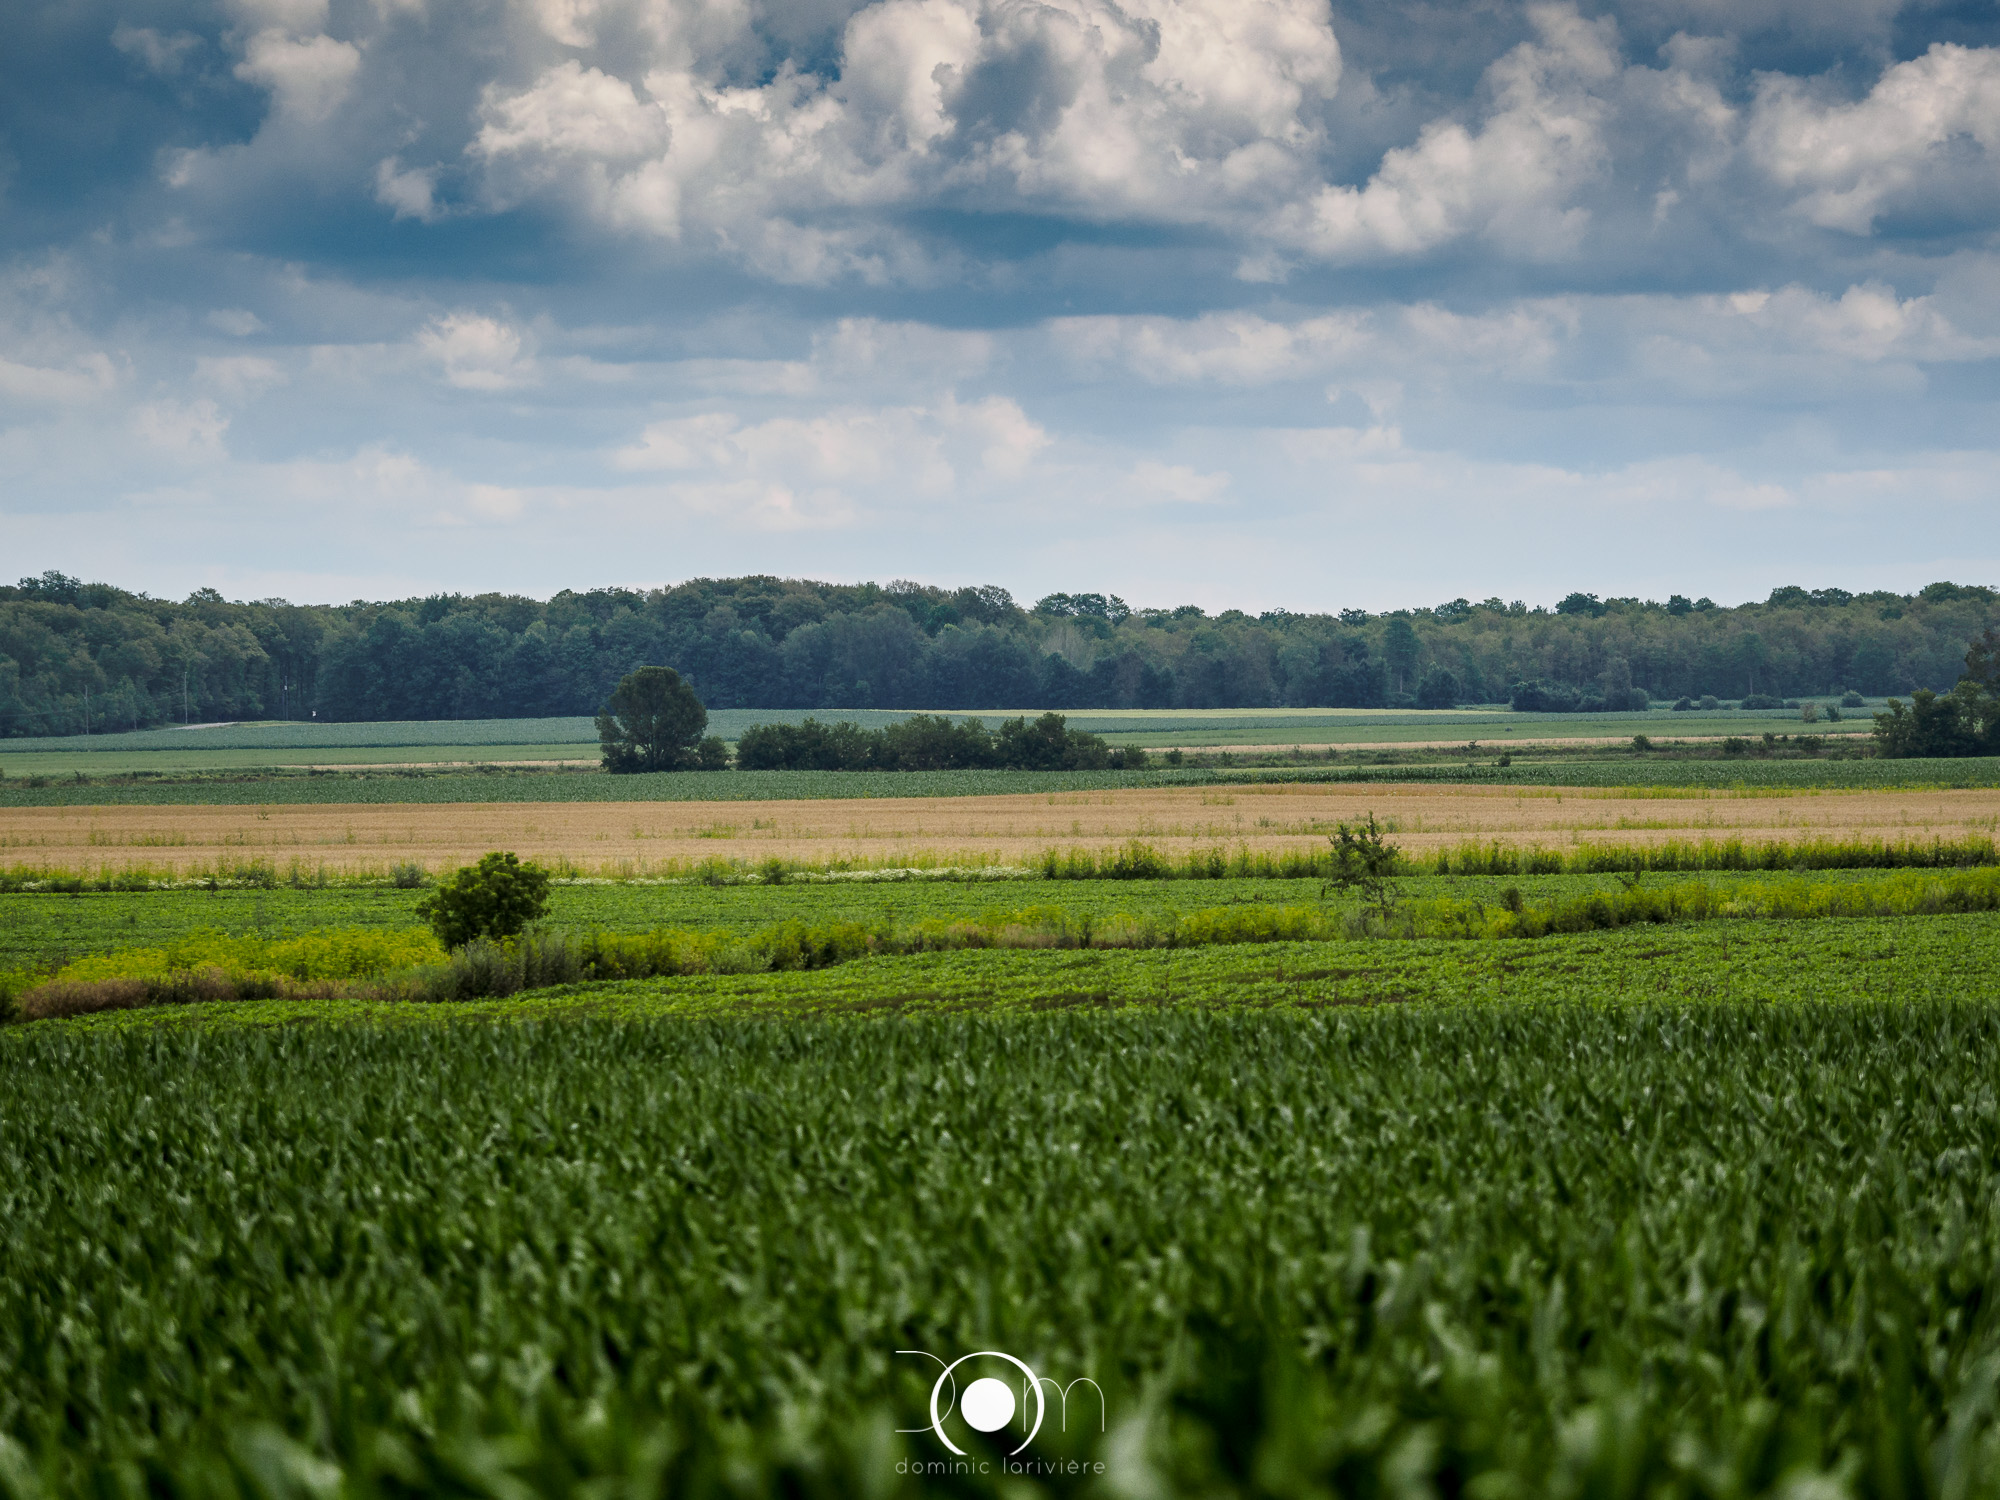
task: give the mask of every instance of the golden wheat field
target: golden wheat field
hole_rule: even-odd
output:
[[[717,857],[751,863],[777,857],[810,865],[1005,864],[1029,862],[1048,848],[1107,848],[1139,838],[1170,854],[1218,846],[1270,851],[1319,844],[1336,823],[1375,814],[1412,853],[1473,839],[1539,847],[1736,838],[1757,842],[1880,837],[1895,841],[1991,835],[2000,827],[2000,790],[1751,793],[1476,787],[1266,785],[903,799],[693,803],[540,803],[12,808],[0,810],[0,864],[101,872],[141,867],[187,875],[254,862],[358,874],[412,861],[437,872],[501,848],[591,874],[634,876],[667,871]]]

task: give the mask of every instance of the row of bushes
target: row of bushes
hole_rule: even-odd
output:
[[[955,722],[949,716],[921,714],[874,731],[845,722],[823,723],[809,717],[799,724],[755,724],[744,731],[737,744],[736,763],[740,770],[923,771],[990,768],[1036,770],[1141,769],[1147,762],[1143,749],[1113,748],[1099,736],[1068,728],[1063,715],[1051,712],[1030,723],[1024,716],[1003,721],[995,734],[979,718]]]

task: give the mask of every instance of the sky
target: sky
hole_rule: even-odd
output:
[[[197,588],[310,603],[487,589],[533,593],[747,574],[1117,593],[1134,605],[1376,610],[1492,596],[1548,603],[1569,592],[1755,600],[1782,584],[1909,590],[1936,579],[2000,583],[2000,5],[1939,0],[1635,0],[1622,4],[1377,0],[13,0],[0,53],[0,574],[59,571],[177,598]]]

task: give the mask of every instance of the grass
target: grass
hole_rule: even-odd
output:
[[[1989,1078],[2000,1035],[2000,917],[1627,930],[1533,944],[1306,944],[1174,954],[973,952],[861,961],[828,971],[652,982],[494,1005],[185,1007],[163,1026],[132,1014],[0,1035],[8,1091],[0,1140],[0,1472],[12,1493],[315,1494],[1033,1495],[1991,1496],[2000,1485],[1994,1267],[2000,1256],[2000,1113]],[[905,1470],[950,1457],[920,1428],[934,1366],[903,1351],[1009,1350],[1062,1383],[1087,1375],[1104,1391],[1103,1432],[1081,1404],[1028,1452],[1084,1472],[1005,1474],[994,1445],[951,1425],[976,1467],[931,1481]]]

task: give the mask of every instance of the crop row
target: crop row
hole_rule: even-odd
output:
[[[1328,975],[1313,946],[1158,954],[978,952],[868,961],[825,972],[665,982],[691,1009],[760,992],[824,1011],[901,1012],[902,1024],[594,1018],[468,1026],[479,1008],[403,1007],[416,1025],[233,1028],[107,1024],[0,1036],[10,1086],[0,1112],[0,1481],[12,1494],[813,1496],[987,1494],[1987,1497],[2000,1492],[2000,1106],[1989,1073],[2000,1039],[1994,919],[1794,925],[1745,951],[1721,927],[1597,935],[1502,962],[1426,944],[1372,944],[1361,968]],[[1061,1383],[1089,1376],[1105,1399],[1052,1414],[1018,1477],[999,1460],[1023,1435],[947,1429],[976,1462],[937,1481],[907,1470],[951,1458],[923,1428],[934,1365],[905,1351],[1006,1350]],[[1336,1007],[1329,1001],[1492,995],[1598,1001],[1626,992],[1775,1002]],[[999,993],[1055,1013],[923,1016]],[[1823,1003],[1856,990],[1907,1005]]]

